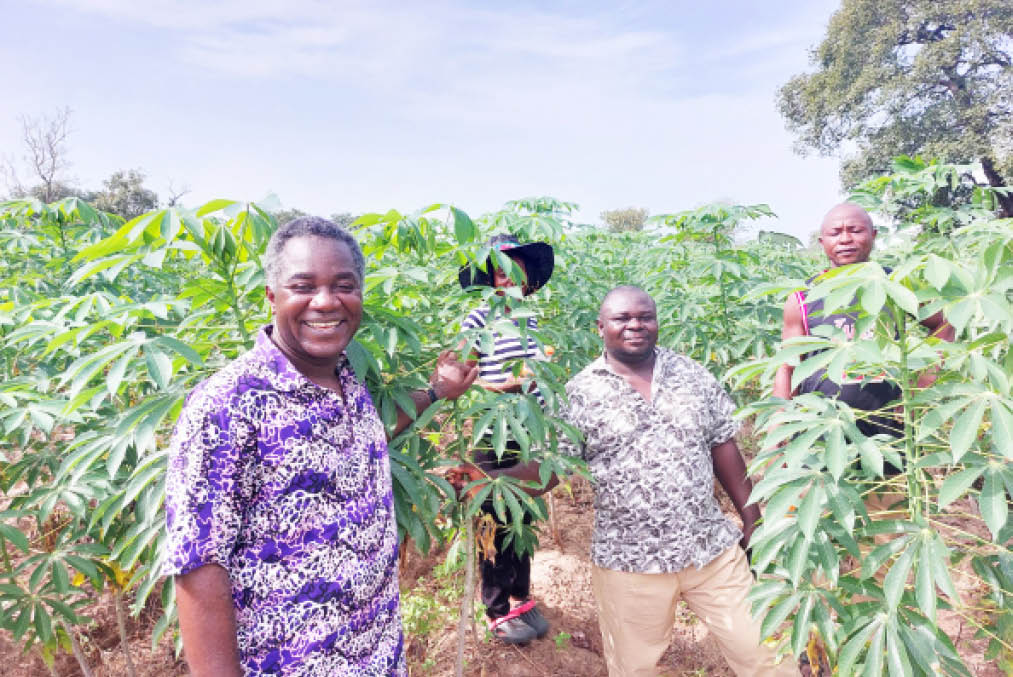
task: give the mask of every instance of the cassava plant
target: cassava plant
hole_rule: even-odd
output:
[[[792,387],[820,367],[830,378],[887,378],[900,386],[901,399],[880,415],[896,417],[903,429],[900,437],[864,437],[855,422],[871,414],[814,393],[785,402],[768,396],[745,407],[744,414],[755,414],[767,433],[751,470],[764,473],[752,497],[766,503],[763,522],[752,539],[753,565],[761,577],[753,595],[765,637],[780,637],[795,656],[812,647],[810,632],[819,635],[835,670],[842,675],[969,675],[951,639],[940,628],[940,614],[955,614],[989,640],[991,657],[1010,651],[1009,622],[1013,560],[1009,547],[1013,533],[1009,496],[1013,496],[1013,415],[1011,333],[1013,329],[1013,232],[1008,221],[994,219],[990,194],[979,189],[974,202],[942,219],[938,209],[925,209],[934,227],[912,218],[885,235],[893,241],[880,260],[893,268],[889,273],[877,261],[831,269],[809,288],[808,299],[822,299],[826,313],[850,310],[858,315],[854,340],[847,340],[838,329],[790,339],[773,355],[729,370],[738,382],[759,376],[767,384],[780,363],[795,363]],[[869,183],[852,199],[891,213],[891,200],[915,190],[933,191],[959,173],[959,168],[935,167],[914,182],[909,174]],[[950,344],[928,336],[918,321],[941,311],[957,332]],[[871,492],[898,491],[905,499],[893,512],[870,513],[863,502]],[[800,281],[758,288],[752,295],[789,292],[802,286]],[[919,389],[918,376],[935,371],[935,382]],[[885,462],[903,469],[898,476],[885,475]]]

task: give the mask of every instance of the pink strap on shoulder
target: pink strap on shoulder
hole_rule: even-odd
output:
[[[804,335],[809,336],[809,327],[807,313],[806,299],[803,291],[797,291],[794,295],[799,306],[801,313],[802,322],[804,331]]]

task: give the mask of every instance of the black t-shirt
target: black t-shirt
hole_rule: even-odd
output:
[[[841,400],[853,408],[866,411],[882,410],[901,396],[901,389],[896,383],[883,379],[863,379],[859,382],[839,384],[828,378],[824,367],[804,379],[799,386],[799,393],[821,392],[826,396]],[[829,325],[840,328],[850,340],[855,338],[855,330],[858,317],[858,312],[847,312],[823,313],[824,299],[809,302],[804,291],[796,293],[796,299],[800,305],[806,335],[810,335],[815,327]],[[902,436],[902,426],[899,420],[884,416],[871,416],[858,421],[857,426],[864,435],[886,434],[895,437]],[[901,471],[887,463],[886,474],[896,474]],[[847,307],[853,307],[858,304],[855,297]],[[810,286],[816,277],[806,280]],[[814,355],[810,352],[804,358]]]

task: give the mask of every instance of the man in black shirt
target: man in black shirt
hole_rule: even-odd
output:
[[[874,244],[876,230],[868,213],[857,205],[844,202],[830,210],[822,222],[819,241],[833,267],[868,261]],[[867,411],[877,411],[900,396],[900,390],[896,384],[880,381],[839,385],[826,378],[826,370],[819,370],[807,378],[793,391],[791,385],[794,366],[783,363],[776,374],[773,395],[789,400],[795,395],[818,390],[829,396],[838,398],[855,408]],[[854,338],[857,312],[822,313],[823,299],[808,304],[804,290],[790,294],[784,305],[782,339],[811,335],[811,329],[819,325],[832,324],[842,329],[848,338]],[[920,321],[935,337],[952,342],[955,332],[940,312]],[[870,435],[880,432],[897,433],[889,420],[882,417],[872,417],[859,423],[863,434]],[[934,381],[934,371],[927,371],[919,376],[918,387],[926,387]],[[809,279],[810,285],[816,277]]]
[[[789,400],[796,395],[818,391],[847,403],[854,409],[877,413],[860,417],[856,425],[865,436],[884,434],[899,437],[903,434],[897,417],[889,404],[900,398],[901,390],[897,384],[883,379],[865,379],[855,382],[839,384],[827,377],[826,369],[820,369],[803,380],[796,388],[792,389],[793,365],[781,364],[776,374],[773,395]],[[819,240],[833,268],[868,261],[875,242],[876,229],[868,213],[857,204],[843,203],[831,208],[822,221]],[[789,295],[784,305],[782,336],[783,340],[811,334],[812,329],[821,325],[832,325],[840,328],[848,339],[855,339],[858,311],[846,309],[832,313],[823,313],[823,299],[807,301],[805,289]],[[887,484],[883,489],[867,493],[864,502],[867,510],[876,520],[907,519],[906,511],[897,509],[906,498],[906,493]],[[955,331],[939,311],[921,322],[934,336],[946,341],[953,341]],[[935,369],[921,373],[916,384],[920,388],[928,387],[935,379]],[[884,470],[886,476],[898,475],[903,470],[887,463]],[[814,674],[804,656],[800,663],[803,675]],[[892,539],[893,534],[881,534],[874,537],[877,545]],[[807,285],[812,285],[819,275],[807,280]],[[850,306],[855,307],[858,300],[854,298]]]

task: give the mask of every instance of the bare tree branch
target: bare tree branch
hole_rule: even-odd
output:
[[[56,196],[56,188],[59,176],[69,165],[66,154],[65,144],[70,132],[70,118],[72,111],[68,106],[57,111],[52,117],[44,116],[34,118],[22,115],[20,119],[22,126],[23,140],[27,152],[25,158],[34,176],[40,180],[42,189],[40,197],[44,202],[51,202]]]
[[[168,207],[172,207],[177,206],[179,199],[190,192],[190,188],[186,183],[177,188],[171,178],[168,183],[168,197],[166,205]]]

